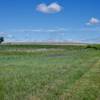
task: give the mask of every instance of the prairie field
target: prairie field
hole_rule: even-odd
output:
[[[100,100],[100,54],[99,45],[90,46],[84,45],[79,46],[79,45],[32,45],[27,45],[23,44],[25,45],[0,45],[0,100]]]

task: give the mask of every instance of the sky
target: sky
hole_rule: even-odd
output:
[[[100,43],[100,0],[0,0],[0,36],[2,36],[5,38],[5,42],[30,42],[87,42]]]

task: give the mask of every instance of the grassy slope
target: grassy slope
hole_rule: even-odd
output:
[[[84,49],[84,47],[66,46],[40,46],[32,46],[34,45],[28,46],[27,45],[21,46],[17,46],[13,45],[15,46],[1,46],[0,51],[0,100],[95,100],[99,100],[100,90],[100,59],[100,51],[98,50],[88,49]],[[33,52],[33,50],[39,48],[49,48],[50,50],[44,51],[37,51]],[[30,48],[31,50],[32,51],[28,52],[27,52]],[[57,48],[56,50],[54,49],[50,49],[51,48]]]

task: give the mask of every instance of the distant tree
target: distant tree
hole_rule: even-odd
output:
[[[4,37],[0,37],[0,44],[4,41]]]

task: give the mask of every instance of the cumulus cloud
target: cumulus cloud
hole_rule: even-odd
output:
[[[49,14],[53,13],[57,13],[61,11],[62,10],[62,6],[57,3],[52,3],[48,5],[44,4],[46,3],[42,3],[38,5],[37,4],[36,10],[43,13],[48,13]]]
[[[89,21],[89,22],[85,24],[89,25],[95,25],[100,24],[100,20],[94,17],[92,17]]]

